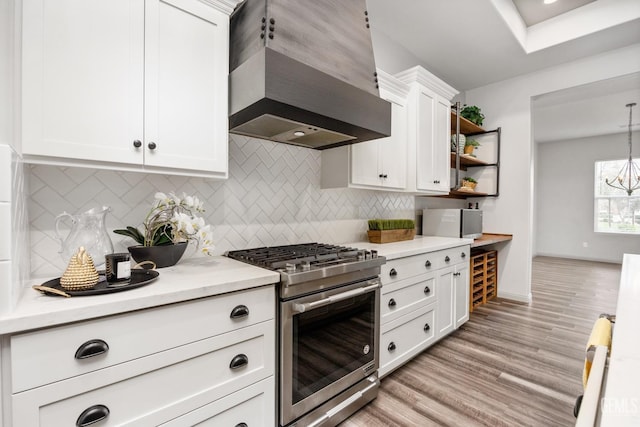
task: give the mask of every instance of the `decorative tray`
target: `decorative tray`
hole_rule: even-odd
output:
[[[131,280],[127,282],[106,282],[105,271],[99,271],[99,282],[93,288],[85,290],[68,290],[63,288],[60,284],[60,278],[56,278],[48,281],[39,286],[33,286],[34,289],[42,292],[46,295],[55,296],[86,296],[113,293],[137,288],[149,284],[158,278],[159,272],[155,270],[137,269],[131,269]]]

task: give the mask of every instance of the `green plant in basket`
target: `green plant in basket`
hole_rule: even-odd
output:
[[[369,230],[385,230],[408,229],[415,229],[415,221],[410,219],[373,219],[368,221]]]

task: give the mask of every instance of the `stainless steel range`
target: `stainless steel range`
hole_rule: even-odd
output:
[[[335,426],[377,396],[379,382],[377,374],[379,363],[379,330],[380,266],[386,262],[385,257],[378,257],[376,252],[316,243],[231,251],[225,254],[231,258],[280,272],[281,280],[279,287],[279,425],[284,426]]]

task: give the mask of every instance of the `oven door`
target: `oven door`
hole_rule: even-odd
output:
[[[380,283],[378,277],[319,293],[282,302],[280,317],[281,324],[280,357],[280,424],[285,425],[305,414],[377,370],[379,363],[379,311]]]

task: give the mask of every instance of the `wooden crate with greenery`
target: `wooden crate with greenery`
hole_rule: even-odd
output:
[[[415,221],[410,219],[374,219],[368,221],[369,228],[368,233],[368,238],[371,243],[387,243],[406,240],[412,240],[415,236]]]

